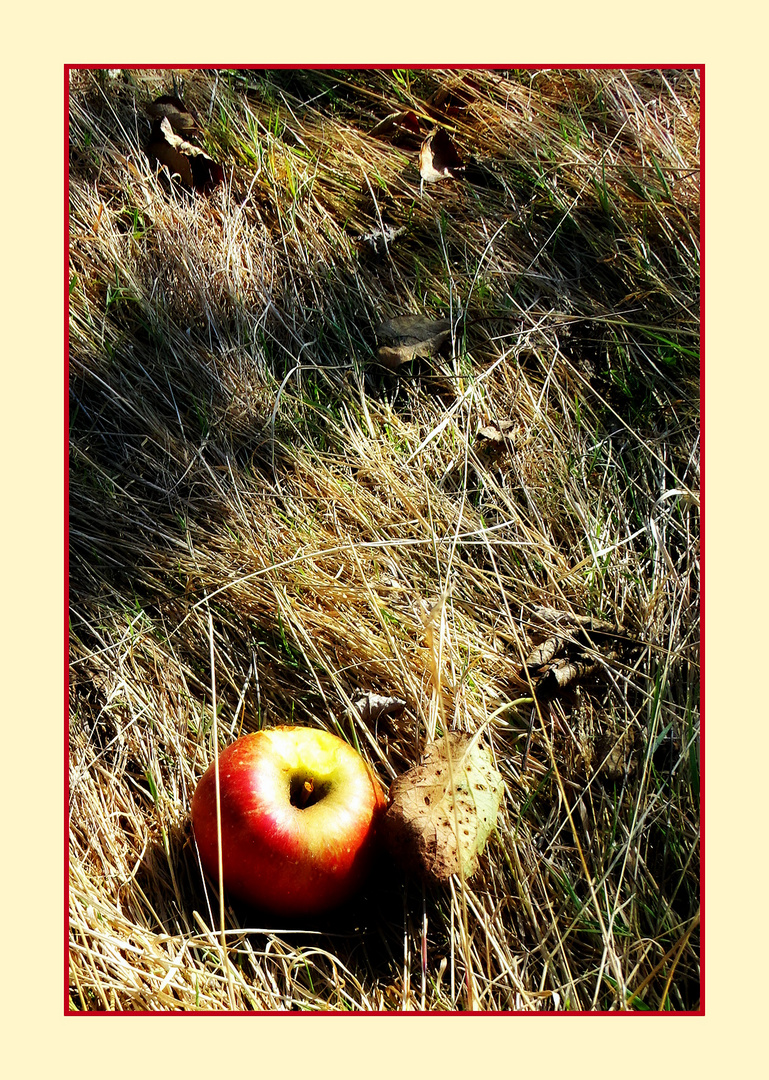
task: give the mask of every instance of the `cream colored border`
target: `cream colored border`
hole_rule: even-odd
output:
[[[756,415],[766,400],[765,269],[766,110],[764,32],[754,22],[754,5],[737,1],[726,9],[672,2],[517,5],[496,0],[480,4],[337,4],[161,5],[140,2],[127,7],[90,4],[19,7],[7,23],[3,65],[3,385],[4,597],[3,642],[3,1001],[4,1055],[14,1074],[120,1078],[139,1075],[367,1077],[469,1075],[560,1077],[706,1075],[761,1058],[763,975],[765,831],[752,836],[766,782],[752,775],[753,762],[764,762],[766,703],[748,649],[761,647],[766,635],[748,633],[760,613],[766,536],[757,512],[765,500],[766,476],[750,478],[753,466],[765,462],[765,419]],[[703,1018],[90,1018],[63,1018],[63,873],[62,358],[63,64],[102,60],[125,65],[163,61],[198,63],[425,62],[541,64],[637,61],[706,63],[708,215],[707,250],[707,660],[707,1017]]]

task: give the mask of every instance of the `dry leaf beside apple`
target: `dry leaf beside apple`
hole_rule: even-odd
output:
[[[408,871],[433,884],[445,882],[456,872],[469,879],[477,870],[480,856],[495,825],[504,790],[503,779],[494,766],[490,751],[469,735],[453,732],[429,745],[420,763],[395,780],[390,788],[390,805],[385,816],[383,828],[385,843],[396,860]]]

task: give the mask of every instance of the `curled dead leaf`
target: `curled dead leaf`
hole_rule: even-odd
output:
[[[409,140],[420,135],[419,119],[412,110],[392,112],[376,125],[370,132],[372,136],[380,138],[386,136],[395,137],[400,136],[405,137]]]
[[[598,674],[605,665],[618,659],[619,653],[615,648],[607,647],[607,638],[615,644],[621,639],[621,627],[593,616],[584,616],[544,606],[536,606],[532,608],[533,619],[543,627],[549,635],[528,654],[521,668],[521,676],[534,676],[538,692],[544,697],[552,697],[573,683]]]
[[[358,236],[358,240],[362,243],[367,243],[376,254],[381,254],[401,236],[406,232],[406,226],[396,227],[385,223],[381,228],[376,228],[369,232]]]
[[[483,439],[496,444],[504,444],[507,440],[511,438],[515,425],[514,421],[501,419],[478,429],[478,436]]]
[[[502,777],[494,766],[490,751],[468,735],[450,732],[446,737],[429,745],[420,763],[396,779],[390,789],[390,805],[384,819],[384,840],[393,857],[407,870],[434,884],[445,882],[455,873],[461,873],[468,879],[477,869],[480,856],[495,825],[504,790]]]
[[[432,183],[448,177],[458,178],[463,175],[465,167],[452,140],[443,128],[438,128],[429,135],[422,144],[419,155],[419,167],[420,175],[425,182]]]
[[[438,120],[447,117],[458,119],[466,113],[468,103],[470,99],[457,82],[452,85],[442,85],[425,102],[426,111]]]
[[[549,663],[556,655],[563,646],[562,640],[557,637],[550,637],[534,649],[526,658],[524,662],[524,667],[531,673],[537,671]]]
[[[149,156],[167,168],[172,178],[177,177],[184,186],[193,187],[193,179],[191,163],[188,157],[179,149],[179,145],[184,145],[183,140],[174,135],[169,120],[165,117],[153,125],[148,151]]]
[[[584,654],[579,654],[574,660],[562,659],[553,664],[540,680],[537,687],[543,696],[553,696],[558,690],[562,690],[577,680],[586,678],[600,671],[600,664],[594,662]]]
[[[374,722],[387,717],[394,717],[402,714],[407,704],[406,700],[402,698],[378,694],[371,691],[358,691],[353,698],[353,703],[362,720],[368,722]]]
[[[375,331],[377,338],[381,343],[377,353],[379,359],[384,365],[392,370],[396,370],[415,357],[428,358],[435,355],[451,337],[451,321],[446,319],[432,320],[420,315],[405,315],[395,317],[380,324]]]
[[[619,634],[623,631],[621,625],[603,620],[591,615],[579,615],[543,605],[534,605],[531,610],[533,618],[544,626],[561,628],[561,630],[602,634]]]
[[[175,132],[168,116],[164,115],[153,123],[148,149],[148,156],[167,168],[172,178],[177,177],[184,186],[206,193],[224,180],[224,174],[222,167],[207,155],[202,149],[187,141]]]
[[[175,132],[180,135],[189,137],[199,130],[199,125],[196,117],[190,109],[177,97],[169,95],[162,95],[146,106],[146,111],[155,120],[167,119]]]

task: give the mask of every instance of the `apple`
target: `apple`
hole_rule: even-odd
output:
[[[370,865],[377,825],[388,802],[372,770],[359,754],[343,740],[323,730],[304,727],[280,726],[245,735],[219,754],[223,881],[225,890],[243,901],[285,916],[305,916],[325,911],[347,900],[359,887]],[[191,810],[193,830],[203,866],[213,880],[218,882],[218,856],[215,769],[213,763],[202,777],[194,793]]]

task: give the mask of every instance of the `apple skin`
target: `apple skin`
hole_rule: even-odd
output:
[[[361,884],[369,868],[376,837],[376,828],[388,802],[372,770],[359,754],[343,740],[323,730],[303,727],[280,726],[246,735],[222,751],[219,758],[223,876],[225,890],[245,902],[283,916],[303,916],[323,912],[347,900]],[[213,881],[219,881],[215,781],[215,767],[213,763],[202,777],[194,793],[191,810],[193,829],[203,866]],[[303,786],[306,780],[314,786],[311,795]],[[294,805],[304,799],[306,806]]]

